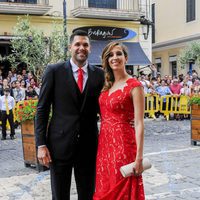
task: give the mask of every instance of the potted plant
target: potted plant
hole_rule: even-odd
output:
[[[194,96],[190,99],[189,103],[191,106],[191,143],[192,145],[196,145],[200,140],[200,96]]]
[[[16,26],[14,27],[13,34],[15,36],[11,41],[12,53],[5,59],[8,59],[12,67],[12,68],[16,68],[22,62],[26,64],[28,72],[32,72],[36,78],[38,83],[40,83],[42,78],[43,73],[47,65],[51,63],[55,63],[65,58],[64,52],[67,45],[67,39],[64,35],[62,24],[58,24],[60,20],[55,21],[55,19],[52,24],[52,29],[48,36],[43,31],[38,29],[40,28],[31,26],[31,23],[28,16],[25,17],[19,17]],[[34,118],[36,111],[37,101],[25,101],[18,103],[16,113],[17,121],[21,123],[22,144],[23,146],[24,158],[25,166],[36,165],[37,169],[39,166],[36,155],[36,150],[34,130]]]
[[[37,100],[24,100],[26,101],[21,101],[17,103],[16,109],[15,112],[16,116],[16,120],[21,124],[21,131],[23,148],[24,162],[25,166],[31,166],[33,165],[37,167],[39,171],[39,164],[37,160],[36,149],[35,141],[34,126],[34,119],[36,111],[37,104]]]
[[[33,121],[33,120],[35,116],[37,104],[38,101],[36,100],[23,100],[25,101],[21,101],[17,103],[16,112],[16,117],[18,122],[23,123],[27,121]]]

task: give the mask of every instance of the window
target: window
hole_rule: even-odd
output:
[[[160,74],[162,65],[161,62],[162,64],[161,59],[162,58],[155,58],[155,65],[157,69],[157,73],[158,71]]]
[[[117,4],[116,0],[88,0],[88,3],[89,7],[98,8],[104,8],[115,9],[117,8]]]
[[[177,63],[178,62],[174,61],[172,63],[171,61],[171,66],[172,76],[177,76]]]
[[[195,18],[196,12],[195,11],[196,9],[195,0],[187,0],[186,9],[186,22],[189,22],[195,20],[196,16]]]

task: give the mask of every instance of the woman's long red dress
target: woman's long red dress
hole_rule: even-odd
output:
[[[126,81],[126,86],[122,89],[117,90],[110,94],[108,90],[101,93],[99,100],[101,113],[101,126],[99,138],[97,157],[96,168],[96,191],[93,198],[95,200],[144,200],[145,198],[143,185],[142,176],[137,177],[133,176],[124,179],[120,172],[120,167],[124,165],[134,161],[136,156],[136,147],[135,132],[134,128],[130,125],[130,121],[134,119],[134,108],[132,99],[130,94],[132,89],[135,87],[141,86],[140,82],[135,79],[131,78]]]

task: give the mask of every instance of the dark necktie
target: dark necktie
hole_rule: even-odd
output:
[[[83,71],[80,67],[78,70],[78,78],[77,82],[80,92],[84,91],[83,90]]]

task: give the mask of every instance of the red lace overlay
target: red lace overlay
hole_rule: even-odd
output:
[[[140,82],[135,79],[131,78],[126,81],[125,88],[117,90],[110,94],[108,90],[101,93],[99,100],[101,112],[101,125],[98,148],[96,167],[96,191],[93,198],[95,200],[145,200],[142,176],[135,177],[133,176],[124,179],[120,172],[120,167],[124,165],[134,161],[136,156],[136,148],[135,133],[134,128],[130,125],[130,121],[134,118],[134,108],[131,96],[130,95],[131,90],[135,87],[141,86]]]

